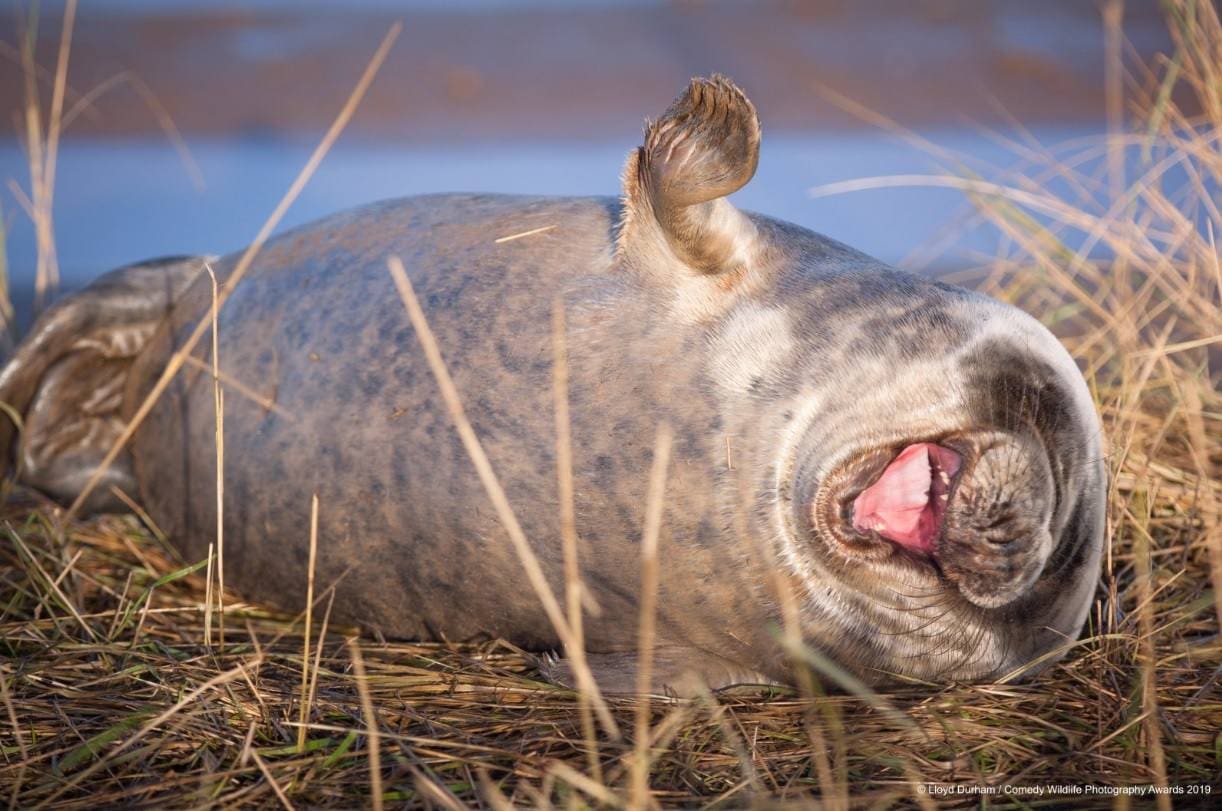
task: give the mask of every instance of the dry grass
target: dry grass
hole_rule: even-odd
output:
[[[0,799],[11,807],[357,806],[409,804],[440,808],[522,806],[824,804],[829,807],[917,806],[928,799],[918,785],[1210,785],[1222,791],[1222,654],[1221,403],[1217,393],[1222,324],[1222,274],[1216,241],[1222,234],[1222,29],[1210,3],[1170,3],[1176,53],[1127,75],[1128,128],[1078,154],[1049,154],[1033,143],[1015,144],[1031,166],[1025,173],[989,178],[959,173],[919,181],[959,185],[1007,239],[1006,247],[964,278],[1045,318],[1081,361],[1104,419],[1112,474],[1108,550],[1098,600],[1083,637],[1064,662],[1029,683],[903,689],[880,695],[826,694],[814,675],[800,691],[741,688],[690,702],[606,698],[587,705],[610,715],[595,726],[578,693],[540,682],[535,658],[500,640],[478,645],[383,643],[329,623],[329,584],[318,583],[312,617],[280,615],[209,590],[208,561],[183,561],[131,516],[67,521],[53,505],[15,496],[0,512]],[[549,594],[556,627],[579,640],[579,584],[562,601]],[[210,644],[204,618],[223,605],[226,644]],[[1190,120],[1173,102],[1173,84],[1192,92],[1202,113]],[[998,796],[988,807],[1048,804],[1048,798]],[[631,789],[646,750],[648,792]],[[1124,177],[1126,154],[1146,155],[1136,176]],[[1112,807],[1112,797],[1086,795],[1075,807]]]
[[[106,517],[73,525],[60,541],[43,507],[11,505],[2,518],[26,543],[4,545],[0,561],[4,694],[13,712],[2,714],[0,797],[15,798],[13,807],[131,805],[277,804],[277,787],[296,806],[350,807],[370,803],[369,749],[361,693],[346,640],[356,629],[330,627],[313,644],[319,657],[304,752],[297,747],[303,661],[303,619],[258,610],[232,595],[226,601],[230,639],[223,652],[204,643],[204,570],[183,576],[181,565],[132,518]],[[760,796],[819,797],[809,725],[827,742],[832,771],[843,770],[854,803],[911,798],[903,763],[916,763],[920,780],[954,783],[1156,782],[1144,719],[1149,701],[1156,703],[1169,784],[1217,781],[1222,707],[1215,681],[1219,650],[1201,545],[1188,523],[1171,514],[1145,524],[1153,533],[1149,611],[1138,611],[1142,589],[1133,575],[1140,559],[1125,536],[1116,546],[1117,604],[1128,613],[1106,634],[1092,633],[1067,662],[1032,683],[903,690],[886,695],[913,725],[901,724],[855,696],[833,695],[817,700],[836,716],[787,691],[742,689],[689,705],[653,698],[649,708],[653,734],[667,744],[655,748],[648,781],[659,804],[746,803],[758,784]],[[465,804],[487,806],[481,774],[517,805],[556,803],[627,797],[634,741],[599,740],[603,780],[586,787],[568,774],[589,775],[576,693],[539,682],[533,657],[498,641],[475,647],[360,641],[370,702],[379,730],[383,799],[389,804],[444,792]],[[637,700],[608,698],[611,711],[623,729],[633,729]],[[1142,615],[1151,619],[1151,696],[1144,693]]]

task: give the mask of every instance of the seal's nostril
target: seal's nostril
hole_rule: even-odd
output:
[[[998,530],[1003,529],[1009,524],[1013,523],[1013,516],[1000,516],[990,521],[984,528],[986,530]]]
[[[997,535],[985,535],[986,542],[992,546],[999,547],[1005,547],[1015,542],[1019,538],[1009,533],[1005,533]]]

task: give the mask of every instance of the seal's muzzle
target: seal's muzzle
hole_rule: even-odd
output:
[[[1039,575],[1052,547],[1049,529],[1054,497],[1047,456],[1038,440],[1023,434],[987,431],[862,451],[832,471],[817,488],[811,514],[816,532],[832,540],[834,551],[852,558],[877,560],[898,555],[951,583],[970,602],[985,608],[1000,607],[1024,593]]]

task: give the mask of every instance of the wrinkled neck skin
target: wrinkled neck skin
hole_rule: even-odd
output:
[[[877,685],[910,678],[933,682],[995,679],[1019,670],[1029,676],[1061,657],[1047,653],[1072,642],[1082,627],[1096,584],[1102,534],[1104,474],[1098,421],[1081,375],[1063,347],[1033,317],[981,295],[895,271],[827,239],[804,240],[788,226],[752,216],[753,241],[739,284],[695,275],[669,299],[670,318],[708,328],[706,375],[737,460],[720,496],[726,513],[750,516],[740,541],[758,555],[777,601],[767,609],[777,627],[783,624],[777,587],[794,591],[803,639]],[[891,454],[914,442],[950,443],[964,451],[964,468],[950,501],[937,551],[924,559],[883,540],[849,550],[812,516],[813,506],[837,471],[865,453]]]

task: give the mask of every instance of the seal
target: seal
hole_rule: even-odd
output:
[[[596,606],[584,624],[591,669],[604,691],[634,691],[643,509],[656,427],[667,422],[675,434],[660,541],[654,689],[791,681],[795,672],[777,637],[788,590],[803,640],[869,682],[979,680],[1048,666],[1079,633],[1095,590],[1103,538],[1105,478],[1099,421],[1082,377],[1068,353],[1034,317],[983,295],[895,270],[824,236],[736,208],[725,198],[751,180],[759,156],[760,128],[754,107],[728,79],[694,79],[626,160],[622,199],[440,194],[381,202],[324,219],[269,241],[220,313],[219,355],[225,387],[225,579],[251,599],[298,610],[305,596],[311,493],[320,497],[317,581],[336,584],[335,613],[394,638],[461,640],[487,634],[542,652],[559,642],[481,488],[387,270],[388,257],[401,257],[481,440],[553,591],[564,585],[551,387],[553,301],[566,308],[577,522],[582,579]],[[19,478],[61,499],[73,498],[212,301],[203,258],[185,257],[120,269],[47,311],[0,374],[0,397],[24,417],[24,432],[0,436]],[[216,525],[213,383],[203,353],[175,377],[91,498],[94,509],[111,509],[111,484],[136,498],[187,557],[203,559]],[[239,260],[231,255],[209,263],[223,281]],[[546,672],[564,683],[569,665],[554,659]]]

